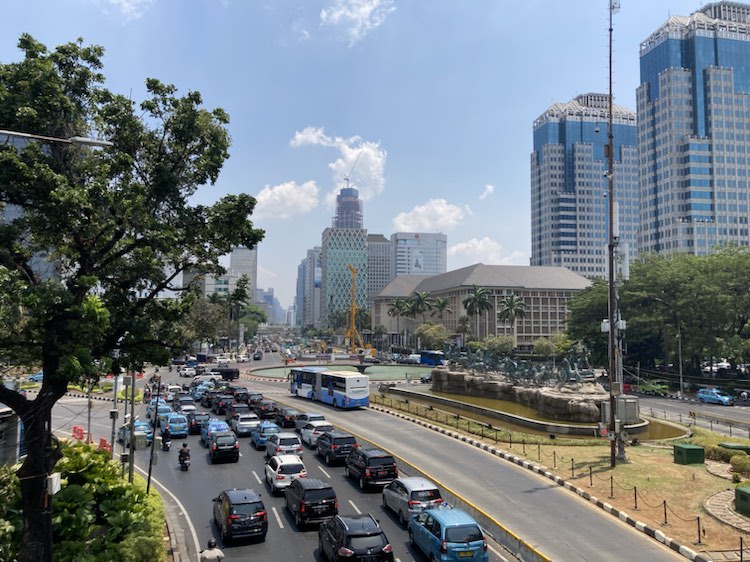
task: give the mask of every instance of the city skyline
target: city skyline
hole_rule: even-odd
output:
[[[226,193],[252,193],[259,201],[252,222],[268,234],[258,248],[258,288],[273,288],[285,308],[293,303],[297,266],[331,222],[337,193],[348,184],[363,198],[363,225],[370,233],[439,232],[448,235],[448,270],[476,263],[528,265],[531,252],[529,156],[533,150],[532,123],[550,104],[587,92],[606,92],[608,1],[465,3],[425,4],[394,1],[323,0],[264,3],[188,1],[177,10],[164,0],[43,0],[33,3],[8,3],[1,22],[0,61],[19,61],[18,37],[26,31],[50,48],[82,37],[85,44],[103,45],[107,87],[140,103],[148,76],[176,85],[179,94],[200,90],[207,108],[222,107],[230,114],[231,155],[215,187],[200,188],[191,203],[208,205]],[[700,8],[700,1],[676,0],[658,3],[630,0],[615,17],[615,101],[633,111],[639,77],[639,46],[673,14],[688,15]]]

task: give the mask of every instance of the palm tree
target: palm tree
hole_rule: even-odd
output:
[[[374,327],[373,330],[373,334],[374,340],[378,349],[381,349],[383,336],[387,333],[387,329],[382,324]]]
[[[422,325],[425,321],[425,313],[433,308],[433,300],[428,291],[423,291],[421,292],[414,292],[411,296],[411,305],[414,316],[421,314],[422,316]]]
[[[456,333],[462,334],[462,343],[461,347],[464,347],[466,343],[466,335],[471,333],[470,319],[467,315],[463,315],[458,318],[457,324]]]
[[[443,315],[446,313],[452,313],[453,311],[450,307],[450,300],[446,297],[437,297],[434,301],[432,307],[432,316],[437,315],[441,325],[443,321]]]
[[[370,329],[371,323],[371,316],[370,312],[362,307],[357,307],[355,314],[355,325],[358,331],[362,331]]]
[[[507,320],[510,322],[512,329],[514,343],[514,347],[517,347],[516,319],[525,317],[526,307],[525,303],[511,291],[500,303],[499,316],[500,320]]]
[[[488,289],[474,285],[473,286],[473,291],[461,302],[466,310],[468,315],[475,317],[476,327],[475,336],[479,338],[479,318],[482,313],[492,309],[492,304],[490,301],[490,293]]]
[[[400,317],[406,315],[409,305],[407,301],[399,297],[398,296],[395,300],[390,303],[388,310],[388,315],[396,318],[397,324],[397,333],[399,337],[399,346],[400,344]]]

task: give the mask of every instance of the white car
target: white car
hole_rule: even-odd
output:
[[[185,404],[180,406],[178,411],[182,414],[187,415],[190,413],[195,412],[197,411],[196,406],[193,404]]]
[[[248,362],[249,360],[249,356],[244,354],[240,354],[242,355],[238,355],[236,359],[238,363],[239,362]]]
[[[192,367],[182,367],[179,371],[179,373],[178,373],[180,377],[192,377],[196,376],[196,369]]]
[[[316,421],[325,421],[325,415],[318,413],[303,412],[296,417],[295,422],[295,428],[297,432],[300,432],[302,428],[309,422]]]
[[[314,448],[318,437],[327,431],[334,431],[334,427],[328,422],[324,420],[310,421],[300,429],[301,441],[311,448]]]
[[[295,478],[307,478],[307,470],[301,459],[295,455],[276,455],[271,457],[265,466],[265,477],[272,494],[275,494],[281,490],[288,487]]]
[[[249,436],[253,428],[257,427],[260,423],[260,420],[256,414],[252,413],[241,413],[243,414],[238,414],[231,419],[231,428],[238,437],[247,435]]]

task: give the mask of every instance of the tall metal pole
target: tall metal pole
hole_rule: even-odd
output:
[[[110,458],[114,460],[115,449],[116,429],[116,425],[118,417],[118,412],[117,408],[118,402],[118,395],[119,387],[118,389],[119,369],[119,352],[113,363],[114,389],[113,408],[110,412],[110,416],[112,420],[111,435],[111,441]]]
[[[614,208],[614,172],[613,149],[613,92],[612,69],[613,41],[613,15],[615,8],[615,0],[609,0],[609,84],[608,107],[608,142],[607,146],[608,168],[608,214],[609,218],[608,239],[608,314],[609,328],[608,337],[609,359],[610,405],[609,431],[610,437],[610,463],[613,469],[616,465],[616,451],[617,447],[616,438],[616,396],[615,392],[617,380],[616,339],[616,320],[615,263]]]
[[[131,401],[130,408],[131,406],[130,419],[130,436],[129,459],[129,482],[132,483],[134,478],[134,463],[135,441],[135,418],[134,411],[135,407],[136,385],[136,374],[134,370],[130,371],[131,383]]]
[[[678,358],[679,380],[679,385],[678,398],[682,399],[683,395],[683,375],[682,354],[681,331],[681,327],[678,313],[676,313],[677,328],[678,350]]]

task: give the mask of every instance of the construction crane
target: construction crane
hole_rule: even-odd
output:
[[[355,344],[359,345],[359,349],[363,349],[365,347],[356,328],[356,310],[357,310],[355,297],[356,281],[356,275],[359,271],[350,264],[348,264],[348,268],[351,274],[350,303],[350,310],[349,325],[347,329],[346,337],[349,341],[349,345],[350,353],[357,353],[358,349]]]

